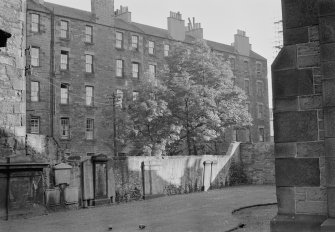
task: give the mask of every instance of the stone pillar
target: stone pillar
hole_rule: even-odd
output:
[[[326,88],[321,88],[325,70],[320,65],[324,63],[323,52],[322,37],[322,26],[319,33],[319,7],[322,2],[321,0],[282,0],[284,42],[284,46],[272,65],[274,116],[275,144],[275,163],[278,209],[278,215],[271,221],[271,232],[283,231],[287,232],[314,231],[320,231],[321,225],[326,219],[328,214],[327,207],[327,193],[326,172],[327,162],[325,156],[325,137],[327,142],[329,134],[327,130],[325,135],[325,128],[329,128],[327,124],[331,109],[325,104]]]
[[[327,194],[328,205],[327,209],[328,215],[328,219],[321,225],[321,231],[335,231],[335,99],[334,95],[335,85],[335,15],[335,0],[319,0],[319,13],[320,47],[320,53],[321,67],[323,78],[323,99],[324,113],[325,135],[325,162]]]

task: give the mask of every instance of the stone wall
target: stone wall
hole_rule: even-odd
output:
[[[2,0],[0,3],[0,29],[12,35],[7,42],[7,47],[0,48],[0,132],[0,161],[8,156],[25,154],[25,138],[26,132],[25,128],[26,122],[26,110],[25,103],[26,99],[25,88],[25,75],[24,71],[25,65],[25,34],[24,34],[26,22],[25,21],[25,12],[26,6],[25,0]]]
[[[284,46],[272,65],[274,108],[274,127],[276,179],[278,206],[278,215],[272,222],[271,231],[335,231],[334,223],[326,223],[321,225],[326,218],[335,216],[332,206],[335,198],[334,183],[334,139],[335,135],[334,131],[334,63],[335,39],[334,28],[335,2],[331,0],[282,0],[284,42]]]
[[[275,169],[274,160],[275,162],[274,153],[274,143],[253,143],[255,144],[247,143],[242,143],[240,146],[240,160],[241,160],[244,172],[247,175],[248,183],[255,184],[275,184]]]

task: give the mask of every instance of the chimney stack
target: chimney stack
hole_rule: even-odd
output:
[[[114,17],[114,0],[91,0],[91,9],[92,13],[96,20],[96,22],[104,25],[113,26],[114,22],[113,23]]]
[[[194,16],[193,19],[193,23],[189,17],[188,20],[188,24],[186,28],[186,34],[198,39],[203,39],[203,28],[201,28],[201,24],[200,23],[196,23]]]
[[[131,12],[128,11],[128,7],[120,6],[120,9],[117,9],[115,12],[115,16],[118,18],[122,19],[127,22],[130,23],[131,21]]]
[[[241,30],[237,30],[237,34],[234,35],[234,42],[233,44],[235,48],[238,52],[238,53],[242,55],[248,56],[250,55],[251,45],[249,42],[249,37],[246,36],[246,32]]]
[[[182,20],[182,15],[179,13],[181,12],[170,12],[170,17],[167,18],[168,27],[168,31],[171,37],[176,40],[183,41],[185,40],[185,22],[186,21]]]

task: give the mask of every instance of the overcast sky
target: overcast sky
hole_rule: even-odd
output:
[[[167,29],[167,19],[170,11],[180,12],[185,20],[189,17],[195,17],[196,21],[201,23],[204,30],[204,38],[210,40],[226,44],[231,44],[237,29],[245,30],[254,51],[268,59],[268,78],[270,78],[270,66],[274,58],[273,49],[275,28],[273,22],[281,18],[281,0],[209,0],[205,1],[195,0],[114,0],[115,10],[121,5],[128,6],[132,14],[132,20],[141,23]],[[90,0],[46,0],[49,2],[89,11],[91,7]],[[268,88],[271,89],[271,84]]]

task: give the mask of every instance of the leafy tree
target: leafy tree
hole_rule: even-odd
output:
[[[153,149],[159,149],[162,151],[166,151],[170,154],[176,154],[181,152],[181,147],[185,146],[188,155],[197,154],[197,146],[213,140],[223,135],[226,129],[230,127],[237,127],[242,128],[251,125],[252,119],[245,106],[246,96],[243,90],[233,84],[232,78],[233,76],[229,64],[221,59],[208,47],[204,41],[197,41],[194,45],[187,47],[183,44],[176,44],[171,54],[167,59],[167,63],[156,79],[148,76],[139,87],[140,97],[137,101],[131,104],[128,111],[134,137],[150,153]]]

